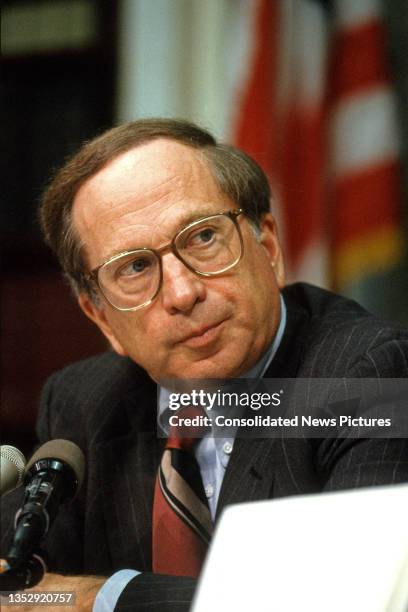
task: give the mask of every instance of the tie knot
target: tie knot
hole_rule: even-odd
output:
[[[166,449],[177,448],[186,451],[191,451],[198,442],[202,438],[211,430],[209,423],[209,419],[201,406],[185,406],[176,411],[173,415],[173,425],[170,426],[169,434],[166,445]]]

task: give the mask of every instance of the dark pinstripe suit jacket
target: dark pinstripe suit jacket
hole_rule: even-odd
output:
[[[151,574],[151,516],[154,479],[164,442],[157,439],[155,431],[156,386],[143,370],[129,360],[108,353],[68,367],[50,378],[44,389],[37,432],[41,443],[51,438],[70,438],[83,449],[87,457],[87,477],[80,495],[74,503],[61,510],[47,538],[50,567],[53,571],[108,575],[121,568],[135,568],[145,572],[131,582],[119,599],[118,609],[172,611],[188,610],[194,589],[194,579],[155,575]],[[297,439],[259,440],[237,439],[222,486],[217,515],[228,504],[251,500],[268,499],[298,494],[408,481],[408,444],[406,440],[328,439],[310,441]],[[308,285],[296,284],[283,290],[288,312],[287,326],[280,346],[266,377],[408,377],[408,331],[375,318],[355,303]],[[5,497],[7,508],[3,513],[6,524],[10,524],[11,507],[16,507],[18,494]],[[8,539],[10,529],[5,528],[3,541]]]

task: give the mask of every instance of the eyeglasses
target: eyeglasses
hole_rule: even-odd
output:
[[[89,274],[88,279],[96,283],[106,300],[116,309],[122,311],[134,311],[147,306],[156,298],[161,288],[163,280],[162,255],[170,251],[190,270],[200,276],[209,277],[223,274],[238,264],[243,254],[243,239],[237,219],[244,211],[240,209],[207,216],[190,223],[176,234],[172,241],[159,249],[142,248],[118,254],[96,268]]]

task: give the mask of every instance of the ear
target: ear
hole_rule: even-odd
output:
[[[285,284],[285,271],[282,251],[279,240],[276,222],[272,214],[267,212],[263,218],[260,225],[261,232],[260,239],[260,243],[265,249],[269,257],[270,263],[273,268],[278,286],[279,288],[283,288]]]
[[[87,317],[93,321],[99,328],[108,340],[115,352],[122,356],[126,356],[127,354],[122,345],[118,340],[106,316],[104,305],[97,306],[87,294],[81,293],[78,297],[78,304]]]

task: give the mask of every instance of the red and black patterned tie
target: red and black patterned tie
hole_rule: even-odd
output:
[[[153,508],[153,571],[157,573],[195,577],[199,575],[212,533],[212,521],[201,477],[199,466],[193,452],[194,447],[199,441],[203,433],[203,428],[198,430],[191,428],[189,432],[190,437],[173,436],[170,432],[158,471],[155,488]],[[183,410],[183,415],[196,416],[203,413],[189,407]]]

